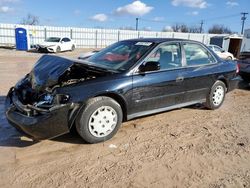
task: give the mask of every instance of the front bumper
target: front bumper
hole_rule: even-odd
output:
[[[56,47],[55,46],[47,47],[42,46],[38,46],[38,51],[48,53],[46,52],[51,52],[52,53],[56,52]]]
[[[25,133],[34,139],[40,140],[45,139],[50,139],[61,135],[69,132],[69,113],[70,105],[68,104],[58,105],[48,110],[44,110],[38,111],[41,109],[36,109],[36,115],[31,115],[34,110],[30,107],[21,103],[16,96],[14,89],[11,89],[8,94],[6,100],[5,104],[6,116],[9,123],[19,130],[23,131]],[[31,111],[32,113],[26,113]]]

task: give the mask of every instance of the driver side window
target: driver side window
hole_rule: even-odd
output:
[[[160,70],[168,69],[177,68],[182,66],[181,59],[181,51],[179,43],[170,43],[172,44],[167,43],[169,44],[164,44],[158,47],[153,54],[149,57],[147,61],[152,61],[159,62],[160,64]]]

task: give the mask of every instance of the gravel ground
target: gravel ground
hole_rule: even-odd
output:
[[[19,52],[14,50],[0,49],[0,187],[131,187],[207,187],[211,188],[238,187],[250,187],[250,87],[245,83],[241,83],[241,87],[228,94],[222,107],[214,111],[207,110],[200,106],[192,106],[134,120],[124,123],[114,138],[104,143],[89,145],[84,143],[77,134],[68,134],[55,139],[38,142],[34,142],[17,132],[8,124],[4,115],[4,102],[8,89],[30,70],[36,61],[42,54],[29,52]],[[77,57],[82,50],[58,54],[73,57]]]

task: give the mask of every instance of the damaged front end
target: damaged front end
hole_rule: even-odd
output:
[[[55,56],[50,56],[46,55],[40,58],[30,73],[28,74],[15,85],[15,87],[11,88],[7,96],[6,103],[6,116],[8,120],[13,126],[27,134],[34,139],[49,139],[63,134],[68,133],[80,108],[79,100],[78,102],[70,101],[70,93],[57,93],[57,88],[71,85],[101,76],[102,76],[106,73],[98,71],[91,71],[84,66],[71,60]]]

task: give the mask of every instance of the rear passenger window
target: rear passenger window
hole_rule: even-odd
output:
[[[147,61],[155,61],[159,62],[161,67],[160,68],[161,70],[168,69],[177,68],[182,66],[181,59],[181,51],[179,43],[170,43],[172,44],[167,43],[169,44],[164,44],[158,47],[154,53],[149,57]]]
[[[213,63],[215,62],[215,60],[211,54],[209,53],[210,52],[201,46],[202,45],[190,43],[187,43],[183,45],[185,53],[187,65],[189,66],[202,65]]]
[[[62,41],[67,42],[71,41],[70,40],[69,38],[63,38]]]

